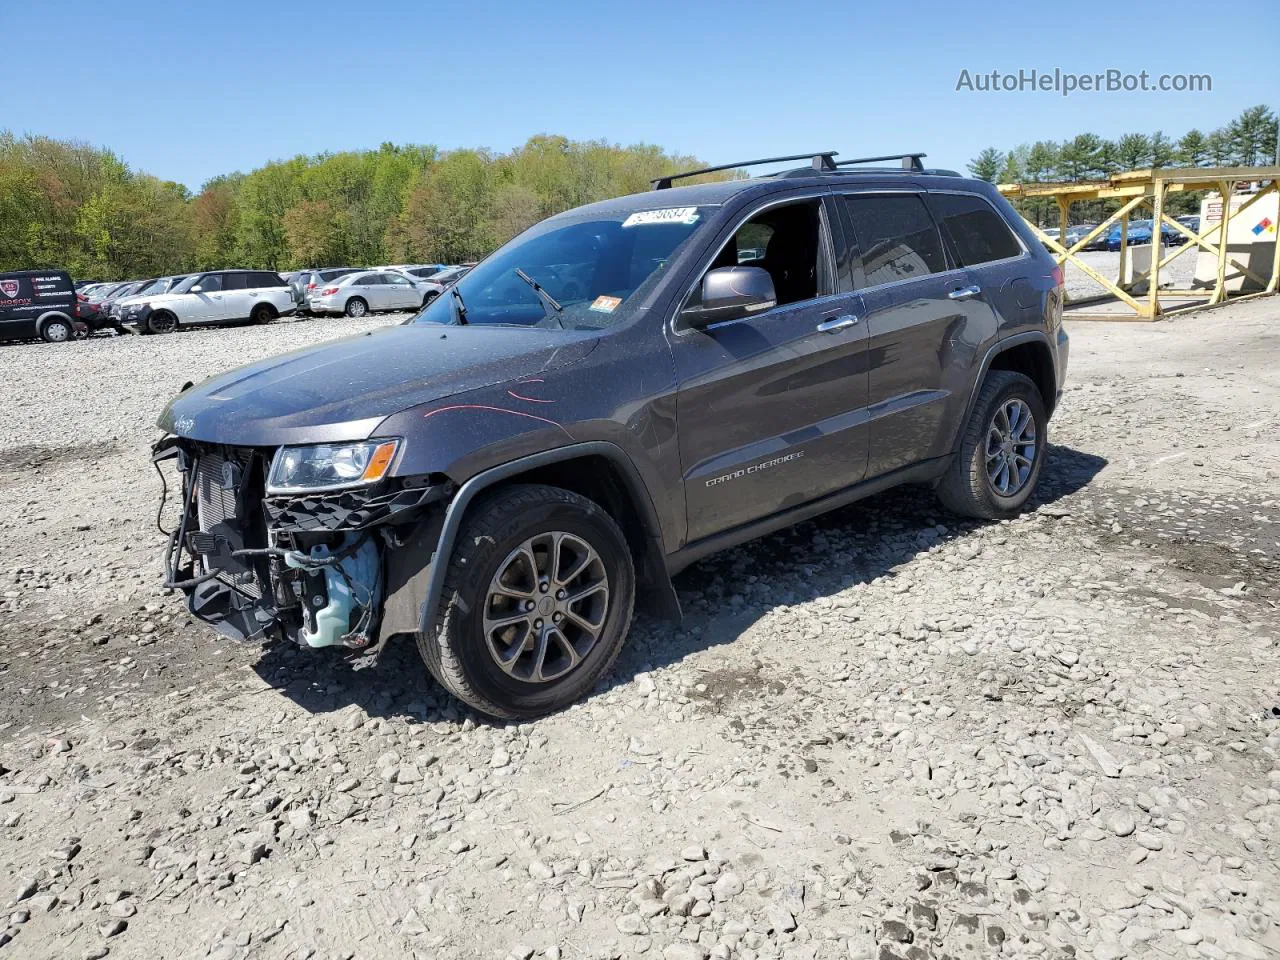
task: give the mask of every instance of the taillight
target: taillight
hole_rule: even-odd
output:
[[[306,285],[306,289],[311,290],[313,289],[318,285],[314,282],[310,282]]]
[[[1062,267],[1056,265],[1053,269],[1050,275],[1053,280],[1056,287],[1061,288],[1065,286],[1065,275]]]
[[[81,302],[88,302],[88,297],[78,292],[76,295],[77,300]]]
[[[334,286],[325,288],[321,293],[322,296],[327,296],[335,294],[338,292],[338,287]]]

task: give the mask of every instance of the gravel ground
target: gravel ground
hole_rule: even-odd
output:
[[[1160,288],[1190,289],[1194,276],[1197,253],[1193,250],[1184,253],[1161,270]],[[1074,264],[1068,263],[1065,272],[1066,285],[1069,299],[1079,299],[1110,293],[1104,287]],[[1086,251],[1079,255],[1082,260],[1096,271],[1114,282],[1119,278],[1119,253],[1106,251]],[[1164,255],[1169,254],[1166,248]]]
[[[1280,440],[1280,301],[1271,298],[1155,324],[1073,325],[1072,372],[1035,508],[1013,522],[978,525],[946,516],[925,491],[898,491],[699,563],[676,582],[688,616],[682,629],[641,618],[612,676],[584,703],[535,724],[494,725],[467,714],[428,681],[411,648],[392,649],[380,664],[219,642],[158,589],[157,480],[146,459],[159,405],[184,381],[281,350],[390,322],[322,320],[141,338],[0,347],[0,691],[0,938],[0,957],[47,958],[618,958],[937,958],[966,956],[1268,958],[1280,949]]]

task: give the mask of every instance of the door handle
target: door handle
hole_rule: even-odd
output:
[[[835,317],[821,322],[817,324],[816,329],[818,332],[829,333],[834,333],[851,327],[855,325],[859,322],[859,318],[851,314]]]
[[[950,299],[957,300],[962,300],[974,297],[980,295],[982,289],[976,284],[951,290],[948,295]]]

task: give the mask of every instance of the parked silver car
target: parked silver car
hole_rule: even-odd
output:
[[[370,312],[382,310],[418,310],[440,292],[437,285],[411,281],[407,275],[391,270],[354,273],[341,277],[320,288],[318,293],[310,297],[307,308],[314,313],[343,313],[351,317],[360,317]]]

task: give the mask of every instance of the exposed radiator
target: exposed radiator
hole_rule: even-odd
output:
[[[230,551],[248,546],[245,540],[245,519],[237,516],[238,485],[245,481],[245,469],[239,462],[208,451],[201,451],[194,476],[195,489],[194,498],[199,532],[218,538],[218,551],[204,555],[209,569],[222,568],[217,578],[233,588],[255,599],[262,599],[262,590],[251,565],[229,556]]]

